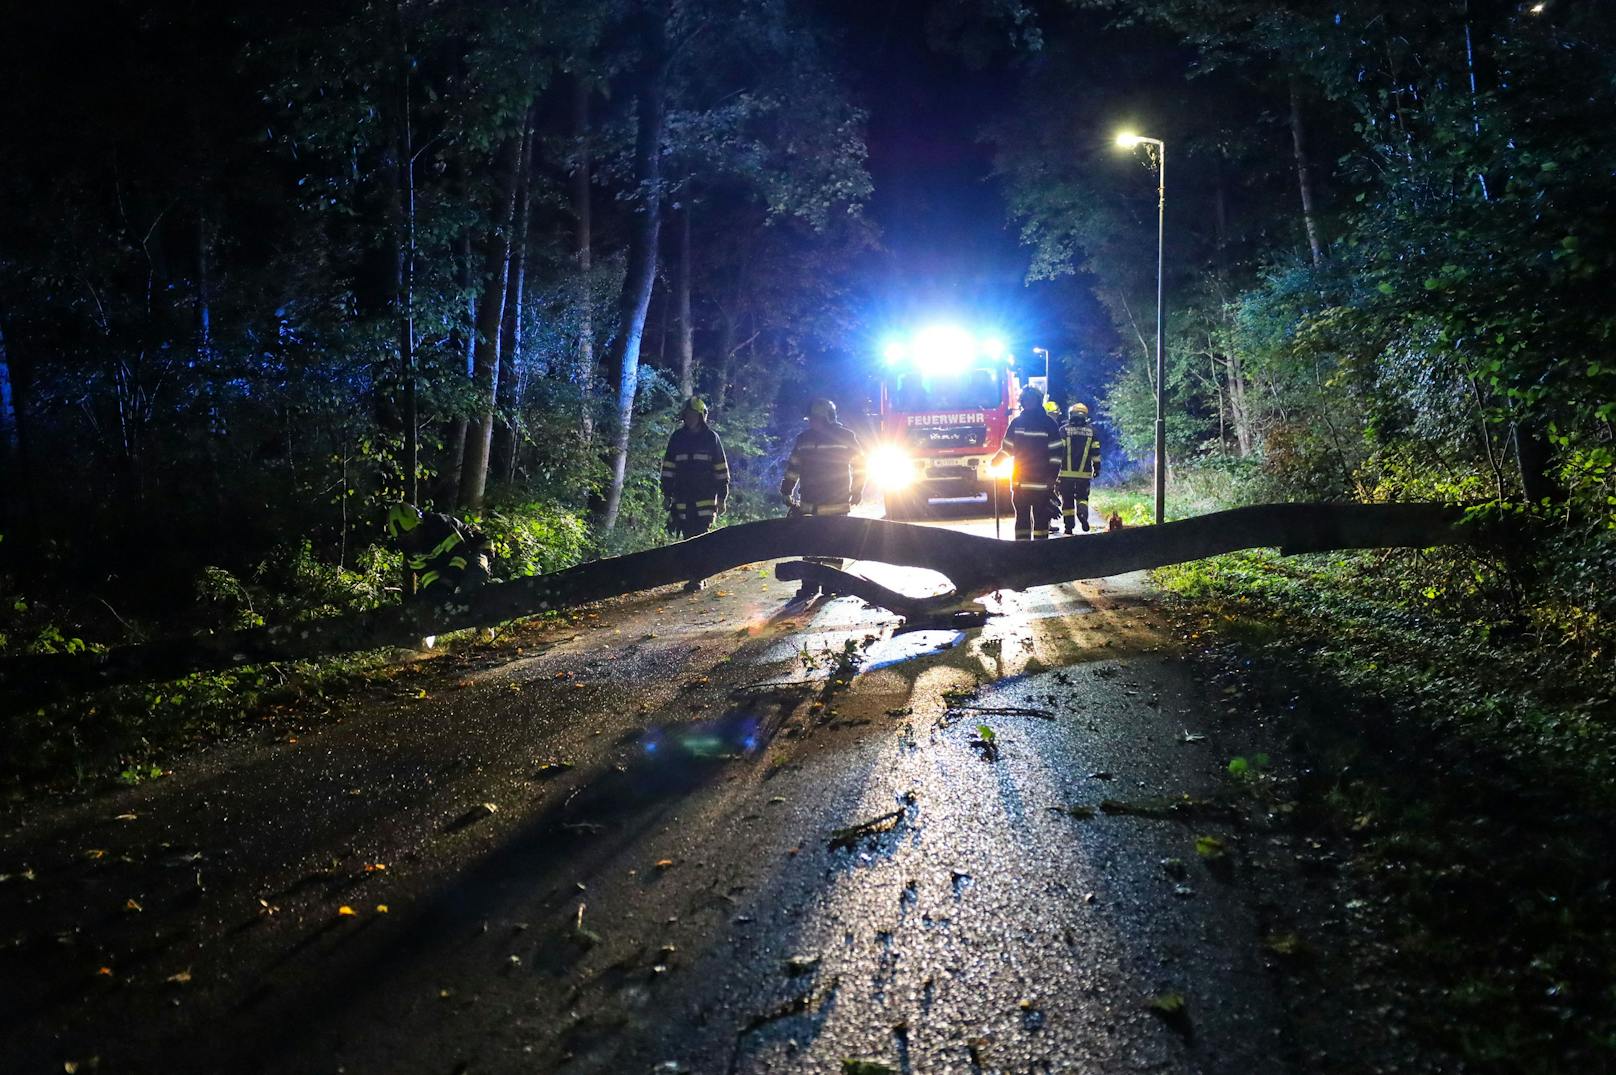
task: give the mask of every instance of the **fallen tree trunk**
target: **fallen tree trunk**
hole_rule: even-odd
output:
[[[0,700],[14,704],[122,683],[170,679],[193,672],[414,644],[420,637],[493,624],[705,576],[748,564],[796,556],[840,557],[936,570],[953,582],[951,593],[918,599],[816,564],[795,569],[795,578],[811,577],[837,592],[851,593],[904,614],[938,616],[988,592],[1099,577],[1179,563],[1243,549],[1278,546],[1283,553],[1398,546],[1422,547],[1471,542],[1479,535],[1461,524],[1462,509],[1432,504],[1282,504],[1242,508],[1165,524],[1053,541],[1007,542],[938,528],[851,517],[777,519],[729,527],[660,548],[586,563],[559,572],[490,585],[468,596],[437,604],[417,604],[304,623],[165,640],[98,653],[29,655],[0,659]]]

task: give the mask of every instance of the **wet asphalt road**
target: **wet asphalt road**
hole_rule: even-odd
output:
[[[525,626],[488,648],[410,665],[376,694],[299,733],[179,759],[168,777],[80,802],[6,809],[0,844],[0,1072],[841,1072],[850,1058],[887,1065],[894,1072],[1241,1072],[1290,1070],[1287,1018],[1264,954],[1265,914],[1235,851],[1258,836],[1226,817],[1073,816],[1065,807],[1217,795],[1227,757],[1249,749],[1137,576],[999,595],[1000,615],[979,632],[894,634],[897,618],[850,598],[791,605],[792,589],[758,568],[727,572],[696,597],[665,590],[598,606],[569,626]],[[924,573],[854,565],[911,592],[932,584]],[[1232,851],[1217,861],[1197,855],[1196,838],[1212,836]],[[1187,1017],[1162,1017],[1151,1001],[1182,995]],[[839,829],[885,819],[834,847]],[[991,533],[991,523],[959,517],[948,524]],[[851,646],[858,670],[833,660]]]

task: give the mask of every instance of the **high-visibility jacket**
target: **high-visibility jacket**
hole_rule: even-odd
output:
[[[1064,446],[1060,477],[1094,478],[1099,476],[1101,467],[1101,444],[1096,432],[1088,423],[1069,423],[1064,428]]]
[[[788,500],[800,493],[800,512],[811,515],[846,514],[854,500],[861,499],[866,482],[866,464],[862,446],[853,431],[837,423],[822,430],[811,426],[798,437],[793,447],[780,488],[780,495]]]
[[[1050,488],[1063,462],[1063,440],[1061,428],[1050,416],[1041,410],[1023,409],[1008,423],[1001,450],[1010,452],[1016,461],[1012,481],[1014,489]]]
[[[463,522],[441,513],[429,512],[423,514],[420,524],[399,536],[397,540],[409,568],[418,574],[417,583],[423,591],[441,580],[451,585],[457,583],[472,561],[486,555],[486,537]]]
[[[694,431],[681,425],[670,437],[661,467],[661,488],[663,496],[675,503],[675,510],[685,504],[688,514],[712,516],[718,503],[728,498],[730,474],[724,449],[716,433],[704,423]]]

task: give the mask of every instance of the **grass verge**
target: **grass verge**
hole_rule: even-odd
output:
[[[1296,821],[1350,848],[1348,879],[1363,898],[1353,901],[1379,939],[1365,971],[1399,983],[1401,1014],[1412,1032],[1473,1070],[1545,1073],[1604,1071],[1616,1066],[1616,740],[1612,725],[1612,669],[1583,667],[1520,636],[1426,610],[1404,599],[1396,559],[1385,553],[1349,553],[1290,558],[1252,551],[1157,571],[1159,584],[1185,599],[1201,630],[1232,643],[1256,681],[1283,695],[1268,701],[1292,716],[1293,763],[1309,777],[1301,782]]]

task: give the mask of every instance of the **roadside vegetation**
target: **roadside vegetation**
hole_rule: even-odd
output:
[[[1273,550],[1242,553],[1158,570],[1155,579],[1178,598],[1191,646],[1209,653],[1208,666],[1238,678],[1251,706],[1279,713],[1283,748],[1275,762],[1295,777],[1291,819],[1303,835],[1342,852],[1340,894],[1358,938],[1348,958],[1351,973],[1370,984],[1391,1017],[1427,1044],[1479,1071],[1558,1072],[1601,1070],[1616,1056],[1616,992],[1607,970],[1616,959],[1616,877],[1616,666],[1607,596],[1588,576],[1556,570],[1556,559],[1574,549],[1589,568],[1610,554],[1607,532],[1577,534],[1494,555],[1453,550],[1390,550],[1281,557]],[[1561,524],[1520,512],[1525,532],[1547,536]]]

